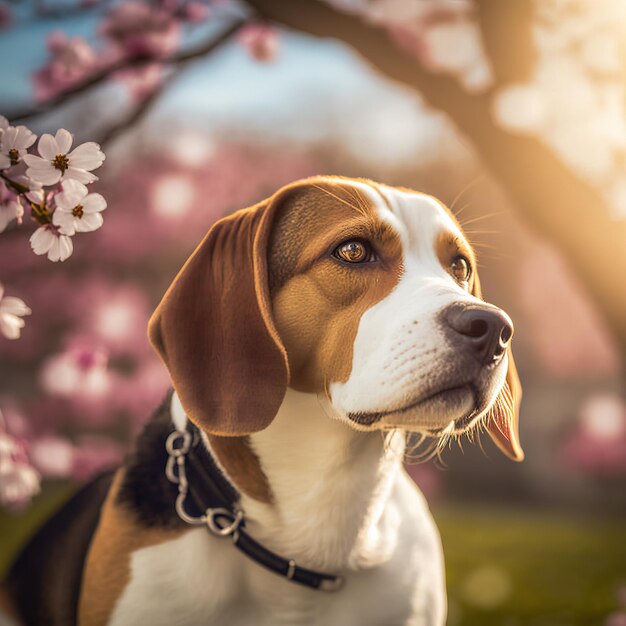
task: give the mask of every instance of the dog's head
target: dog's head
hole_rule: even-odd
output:
[[[432,435],[459,433],[483,424],[502,451],[515,460],[523,459],[517,432],[520,386],[509,346],[514,327],[505,312],[482,301],[474,254],[454,217],[441,203],[427,195],[364,181],[319,176],[289,185],[264,202],[217,221],[177,276],[151,319],[148,335],[168,368],[180,400],[189,417],[210,435],[245,435],[264,429],[276,415],[288,386],[300,391],[320,394],[330,406],[333,416],[360,430],[400,428]]]

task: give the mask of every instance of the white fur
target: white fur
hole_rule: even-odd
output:
[[[338,418],[348,422],[347,414],[353,412],[391,412],[376,427],[406,427],[416,431],[445,428],[472,408],[473,397],[469,391],[454,404],[437,402],[414,408],[407,414],[401,410],[433,392],[438,378],[445,378],[449,367],[456,359],[456,348],[448,343],[437,320],[438,314],[451,303],[480,302],[460,285],[442,265],[436,253],[435,244],[440,233],[447,232],[463,238],[455,223],[437,201],[430,196],[381,186],[384,200],[370,188],[370,199],[375,205],[380,216],[395,229],[401,240],[403,257],[403,272],[400,280],[390,294],[365,312],[361,317],[354,346],[352,370],[348,381],[331,383],[329,392]],[[504,358],[496,373],[499,380],[494,388],[498,392],[505,378],[507,364]]]
[[[439,537],[425,500],[401,467],[403,437],[400,433],[390,434],[386,443],[380,433],[361,433],[326,415],[316,396],[289,391],[273,424],[251,439],[275,494],[275,505],[263,504],[244,496],[242,502],[250,534],[270,548],[304,566],[345,575],[345,587],[334,594],[311,590],[285,580],[253,563],[234,548],[228,539],[216,539],[203,529],[194,529],[169,542],[137,551],[131,558],[131,580],[117,604],[109,624],[116,626],[136,624],[195,626],[273,626],[282,624],[292,626],[441,626],[445,621],[445,595],[442,554]]]

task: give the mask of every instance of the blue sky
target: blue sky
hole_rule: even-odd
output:
[[[315,142],[331,136],[346,145],[363,158],[394,160],[408,158],[417,152],[425,153],[425,147],[436,151],[447,128],[442,116],[427,113],[418,97],[376,75],[361,59],[340,43],[283,31],[281,35],[281,52],[273,63],[259,63],[250,59],[243,47],[235,42],[228,44],[208,58],[197,61],[177,78],[175,85],[160,101],[149,121],[168,119],[217,132],[233,131],[270,134],[280,139],[287,137],[307,142]],[[59,28],[71,35],[80,35],[97,45],[96,31],[100,16],[95,12],[66,19],[20,20],[0,37],[0,106],[13,109],[29,101],[31,94],[31,75],[47,61],[46,34]],[[196,29],[191,39],[205,36],[210,25]],[[118,112],[113,105],[109,111],[98,111],[100,119]],[[65,123],[62,117],[44,121],[46,126]],[[113,101],[120,96],[110,91],[105,94]],[[34,131],[44,130],[33,123]]]

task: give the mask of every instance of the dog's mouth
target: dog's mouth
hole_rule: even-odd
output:
[[[363,426],[371,426],[383,420],[386,424],[401,427],[411,426],[411,421],[403,419],[418,412],[424,415],[455,415],[449,421],[453,421],[456,429],[464,428],[463,424],[469,424],[475,416],[476,400],[476,392],[472,383],[466,383],[430,392],[411,402],[401,407],[387,410],[370,412],[354,412],[348,413],[347,417],[354,422]],[[436,432],[439,428],[428,429],[429,431]]]

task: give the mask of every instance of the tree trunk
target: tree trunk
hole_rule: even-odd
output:
[[[453,78],[433,74],[423,68],[416,59],[397,48],[383,30],[316,0],[247,0],[263,17],[288,27],[320,37],[336,38],[355,49],[373,66],[389,78],[415,89],[435,108],[445,112],[462,134],[466,137],[528,223],[557,246],[567,258],[604,315],[622,348],[626,354],[626,221],[617,222],[610,217],[607,206],[597,190],[577,176],[543,143],[531,137],[512,134],[494,125],[490,114],[493,91],[472,95],[463,90]],[[494,55],[496,76],[506,82],[524,77],[531,67],[532,51],[528,34],[532,15],[527,2],[506,3],[501,0],[482,0],[479,8],[486,48]],[[511,41],[525,49],[511,51]]]

